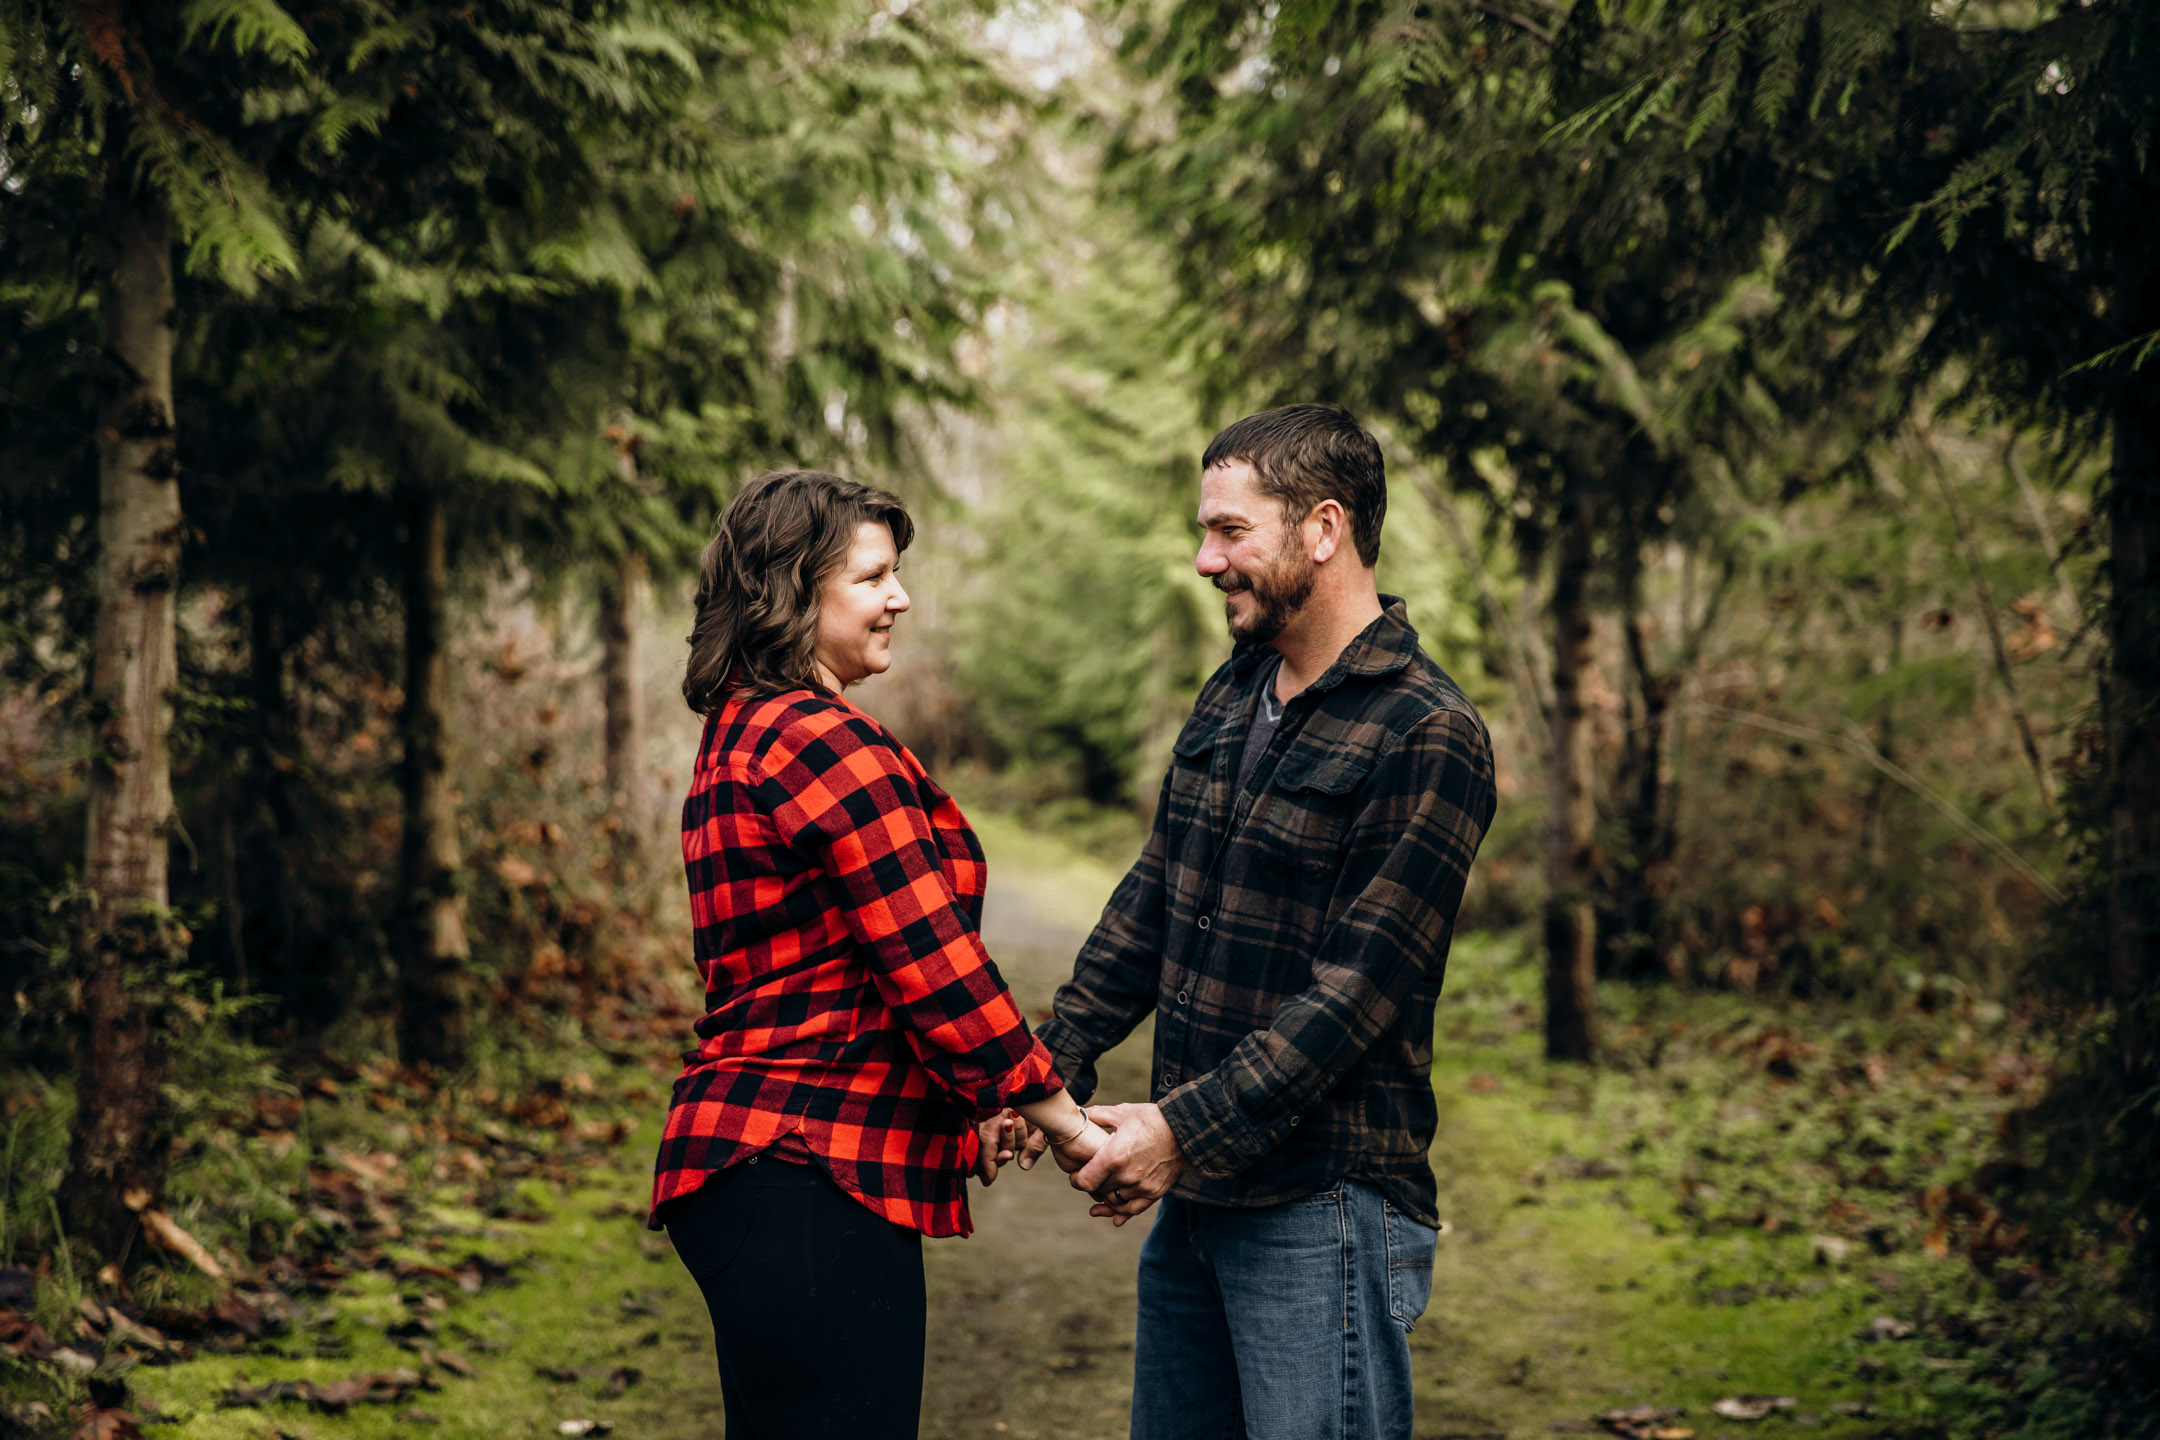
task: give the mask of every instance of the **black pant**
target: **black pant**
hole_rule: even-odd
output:
[[[884,1220],[842,1191],[820,1167],[765,1158],[732,1166],[668,1207],[664,1217],[671,1241],[703,1293],[713,1318],[729,1440],[915,1440],[919,1428],[925,1344],[925,1292],[920,1233]]]

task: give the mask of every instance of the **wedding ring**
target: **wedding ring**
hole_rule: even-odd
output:
[[[1113,1187],[1109,1192],[1109,1199],[1112,1204],[1120,1204],[1124,1203],[1124,1197],[1120,1188]]]

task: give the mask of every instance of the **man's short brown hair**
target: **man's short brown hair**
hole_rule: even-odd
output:
[[[1281,407],[1243,418],[1218,433],[1203,455],[1203,470],[1238,460],[1252,466],[1261,492],[1277,500],[1290,524],[1300,524],[1323,500],[1336,499],[1347,513],[1357,554],[1367,568],[1377,563],[1387,499],[1383,457],[1376,441],[1342,406],[1306,403]]]

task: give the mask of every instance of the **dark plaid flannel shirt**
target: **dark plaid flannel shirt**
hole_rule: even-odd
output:
[[[683,847],[691,899],[694,956],[705,984],[707,1011],[675,1089],[657,1158],[651,1217],[719,1172],[795,1134],[838,1184],[883,1218],[937,1237],[970,1232],[965,1183],[977,1152],[976,1119],[1054,1093],[1060,1082],[977,936],[986,872],[983,851],[955,802],[875,720],[838,698],[799,690],[775,697],[731,699],[709,718],[684,813]]]
[[[1254,712],[1266,648],[1244,646],[1209,680],[1179,737],[1144,852],[1116,890],[1038,1032],[1077,1099],[1093,1096],[1096,1060],[1154,1012],[1153,1094],[1188,1163],[1175,1194],[1204,1203],[1251,1208],[1304,1198],[1346,1178],[1371,1183],[1408,1216],[1437,1225],[1435,1181],[1428,1158],[1438,1119],[1429,1079],[1435,1009],[1464,882],[1496,806],[1487,729],[1457,686],[1420,648],[1399,600],[1384,596],[1385,611],[1310,688],[1292,699],[1244,797],[1233,795],[1240,749]]]

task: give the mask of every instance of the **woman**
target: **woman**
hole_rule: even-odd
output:
[[[704,555],[684,698],[707,721],[683,822],[697,961],[708,1004],[663,1130],[650,1224],[666,1228],[712,1310],[730,1440],[915,1437],[920,1410],[925,1322],[921,1237],[968,1234],[967,1176],[989,1182],[1012,1152],[1012,1109],[1054,1138],[1063,1163],[1076,1169],[1106,1138],[1064,1090],[977,937],[985,856],[956,804],[876,721],[841,698],[842,689],[889,668],[891,626],[910,604],[896,571],[914,528],[897,496],[820,472],[788,470],[756,479],[728,507]]]

